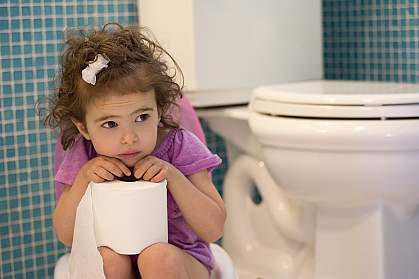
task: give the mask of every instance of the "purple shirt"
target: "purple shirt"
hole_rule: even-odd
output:
[[[192,133],[182,128],[178,128],[170,131],[162,143],[153,151],[152,155],[169,162],[178,169],[186,176],[205,170],[209,171],[216,167],[221,163],[221,159],[216,155],[212,154],[204,144]],[[168,218],[168,242],[186,251],[206,266],[209,271],[213,269],[215,264],[213,256],[209,248],[209,244],[197,236],[183,217],[173,197],[168,190],[167,202]],[[57,186],[57,201],[61,193],[63,185],[72,185],[81,167],[89,160],[95,157],[96,153],[91,142],[86,140],[80,136],[71,148],[65,152],[64,159],[58,167],[55,178]]]

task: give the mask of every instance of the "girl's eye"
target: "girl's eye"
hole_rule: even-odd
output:
[[[148,119],[150,115],[148,114],[141,114],[134,120],[137,122],[142,122]]]
[[[108,121],[104,123],[101,125],[101,126],[105,128],[113,128],[117,126],[116,122],[112,121]]]

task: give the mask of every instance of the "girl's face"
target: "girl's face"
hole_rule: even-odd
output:
[[[87,139],[91,141],[97,153],[105,156],[118,158],[129,167],[134,166],[137,161],[152,153],[156,146],[158,126],[160,119],[155,98],[155,93],[153,89],[147,92],[134,93],[125,95],[109,94],[107,98],[95,101],[86,108],[86,127],[80,122],[75,123],[82,135]]]

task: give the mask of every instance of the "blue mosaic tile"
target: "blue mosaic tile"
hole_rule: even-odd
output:
[[[0,49],[0,53],[2,56],[6,56],[10,55],[10,46],[1,46]]]
[[[0,17],[4,18],[9,16],[8,9],[7,7],[0,7]]]
[[[20,11],[19,7],[14,6],[10,6],[12,7],[9,7],[10,15],[13,18],[15,18],[19,20],[20,19],[16,17],[19,17],[20,13]]]
[[[9,21],[7,20],[0,20],[0,31],[7,30],[11,29],[10,28]]]
[[[324,59],[324,71],[326,79],[342,79],[371,80],[415,82],[419,82],[419,72],[410,70],[410,65],[416,65],[417,61],[408,55],[418,52],[417,39],[419,35],[417,31],[419,3],[415,1],[368,1],[355,4],[349,1],[343,1],[323,0],[323,25]]]
[[[136,1],[128,0],[111,3],[105,1],[107,9],[114,6],[114,15],[102,12],[99,18],[91,15],[106,6],[100,1],[87,5],[85,1],[35,0],[26,0],[14,1],[0,0],[0,102],[2,109],[0,113],[0,134],[5,136],[0,137],[0,185],[7,185],[0,188],[0,227],[1,239],[0,278],[5,279],[30,278],[51,278],[56,259],[67,250],[63,245],[58,243],[52,230],[51,216],[55,203],[53,182],[41,183],[37,181],[49,181],[53,175],[51,173],[55,140],[51,132],[46,130],[39,121],[34,108],[37,99],[55,85],[53,79],[57,73],[58,55],[61,50],[64,37],[64,30],[69,27],[88,24],[103,24],[120,17],[122,24],[135,24],[138,19],[136,12]],[[9,228],[10,220],[15,221]]]

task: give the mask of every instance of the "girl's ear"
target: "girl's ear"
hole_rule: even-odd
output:
[[[82,122],[80,122],[74,119],[72,119],[73,124],[76,126],[82,136],[87,140],[91,140],[91,139],[87,130],[85,126]]]

